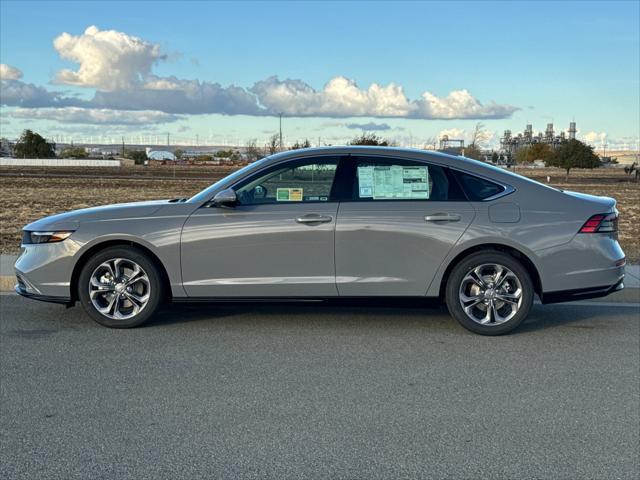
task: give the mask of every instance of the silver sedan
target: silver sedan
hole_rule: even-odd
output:
[[[452,316],[470,331],[488,335],[504,334],[518,326],[529,313],[535,294],[545,303],[603,296],[623,288],[625,257],[617,240],[617,212],[615,199],[558,190],[481,162],[426,151],[371,147],[329,147],[280,153],[246,166],[190,198],[115,205],[78,210],[44,218],[24,227],[22,253],[15,265],[18,293],[30,298],[67,304],[79,302],[96,322],[109,327],[134,327],[149,319],[163,302],[281,299],[304,301],[356,297],[438,298],[445,301]]]

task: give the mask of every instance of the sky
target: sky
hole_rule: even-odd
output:
[[[579,138],[599,148],[638,148],[640,129],[640,1],[506,2],[306,2],[106,1],[46,2],[0,0],[0,136],[14,138],[26,127],[58,141],[120,142],[163,143],[183,143],[244,145],[252,139],[263,145],[278,130],[280,112],[285,144],[308,138],[312,144],[340,144],[364,132],[372,132],[403,145],[422,147],[447,134],[452,138],[469,138],[479,121],[485,126],[487,147],[495,145],[506,128],[519,133],[529,122],[537,132],[553,122],[558,133],[575,120]]]

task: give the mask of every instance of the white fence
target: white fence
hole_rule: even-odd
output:
[[[80,159],[26,159],[2,157],[0,159],[0,166],[35,166],[58,167],[121,167],[121,160]]]

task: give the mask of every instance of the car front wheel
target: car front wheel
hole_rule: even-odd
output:
[[[533,284],[527,270],[517,259],[505,253],[495,251],[493,252],[479,252],[464,259],[454,267],[449,277],[446,288],[446,302],[451,315],[464,327],[473,332],[484,335],[500,335],[511,331],[521,324],[527,316],[531,308],[534,294]]]
[[[163,287],[160,274],[155,264],[140,250],[128,247],[111,247],[97,253],[89,259],[82,269],[78,283],[78,296],[86,312],[99,324],[113,328],[131,328],[141,324],[151,317],[161,303]]]

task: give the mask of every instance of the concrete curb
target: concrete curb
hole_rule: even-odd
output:
[[[0,276],[0,291],[5,292],[9,291],[13,291],[16,283],[16,278],[13,276],[6,276],[2,275],[4,276]]]

